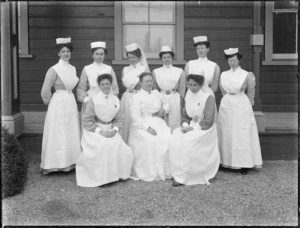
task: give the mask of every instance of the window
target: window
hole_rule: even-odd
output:
[[[115,61],[112,63],[123,63],[126,58],[124,51],[125,46],[134,42],[139,44],[143,49],[149,62],[154,62],[159,60],[158,54],[162,45],[168,45],[172,48],[176,54],[176,60],[183,60],[183,17],[183,2],[168,1],[158,1],[154,2],[150,1],[124,1],[122,2],[115,2]]]
[[[28,2],[26,1],[18,1],[18,23],[19,43],[19,56],[22,58],[32,58],[32,55],[29,54],[28,41]]]
[[[276,65],[281,61],[285,61],[281,63],[288,64],[288,63],[293,64],[297,63],[298,55],[297,51],[298,43],[297,38],[298,40],[298,2],[288,0],[290,1],[284,1],[266,2],[266,19],[265,34],[266,38],[265,55],[265,63],[267,64],[273,61]]]

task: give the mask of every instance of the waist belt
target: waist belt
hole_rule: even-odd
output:
[[[172,93],[176,93],[176,91],[174,90],[162,90],[161,92],[165,93],[166,95],[170,95]]]
[[[99,119],[98,121],[97,119],[97,123],[105,125],[108,125],[112,123],[112,121],[108,122],[105,122]]]

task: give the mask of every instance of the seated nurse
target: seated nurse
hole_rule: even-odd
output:
[[[218,143],[216,125],[214,121],[215,115],[215,101],[214,96],[203,91],[204,76],[191,74],[187,78],[187,83],[188,89],[184,101],[181,127],[174,130],[169,146],[170,155],[171,171],[173,179],[174,179],[173,186],[186,185],[209,184],[209,179],[212,179],[216,174],[219,168],[220,158],[218,147]]]
[[[153,79],[152,74],[148,72],[144,72],[139,77],[141,85],[141,90],[133,95],[132,103],[130,107],[130,111],[132,119],[132,123],[129,134],[128,146],[131,146],[133,154],[133,165],[131,175],[131,179],[138,180],[140,179],[146,181],[164,180],[171,177],[170,174],[169,157],[168,144],[171,134],[170,128],[167,125],[164,120],[164,116],[169,110],[169,104],[163,104],[163,99],[161,93],[156,90],[152,90],[153,86]]]
[[[83,125],[84,129],[81,144],[83,150],[80,159],[76,166],[76,177],[77,185],[84,187],[97,187],[108,183],[117,181],[120,179],[125,179],[129,178],[133,160],[131,148],[125,144],[118,132],[122,126],[124,121],[124,117],[123,113],[119,111],[120,107],[120,103],[118,98],[110,92],[111,90],[113,78],[110,74],[103,74],[97,77],[97,81],[100,91],[88,101],[86,107],[83,117]]]

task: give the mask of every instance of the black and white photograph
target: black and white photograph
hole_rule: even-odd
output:
[[[2,221],[3,227],[20,226],[266,226],[298,226],[299,220],[298,189],[299,131],[298,123],[299,83],[298,52],[299,4],[296,0],[252,1],[6,1],[1,1],[1,158]]]

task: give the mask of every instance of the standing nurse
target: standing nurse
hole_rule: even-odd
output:
[[[80,131],[77,106],[75,98],[72,91],[78,82],[78,79],[76,75],[76,69],[69,62],[73,48],[71,42],[71,38],[60,38],[56,39],[58,55],[61,59],[47,71],[41,92],[41,96],[43,101],[48,107],[44,126],[42,146],[41,164],[40,167],[44,175],[50,172],[62,171],[66,172],[73,169],[81,154],[80,139]],[[51,90],[53,86],[55,90],[52,96]]]

